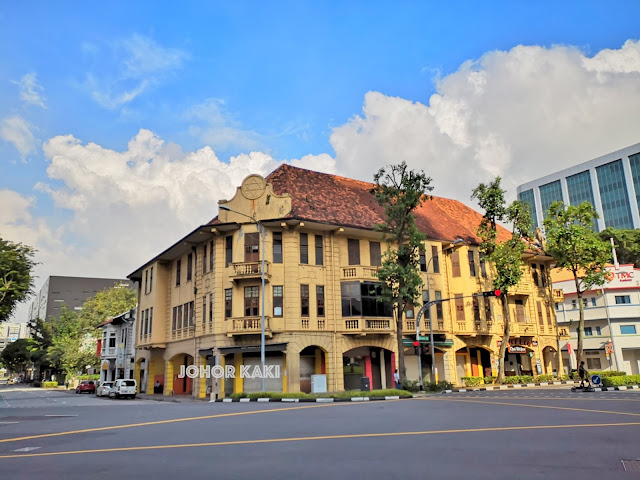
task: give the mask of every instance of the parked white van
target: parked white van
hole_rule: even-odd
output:
[[[109,396],[112,397],[119,398],[126,397],[135,398],[137,391],[137,383],[135,379],[121,379],[115,381],[114,384],[109,391]]]

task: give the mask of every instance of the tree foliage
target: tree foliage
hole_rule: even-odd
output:
[[[577,206],[565,206],[563,202],[553,202],[544,221],[548,253],[555,259],[558,268],[569,270],[573,275],[579,304],[578,347],[576,351],[577,364],[581,363],[583,353],[584,321],[584,308],[582,298],[582,293],[595,286],[605,284],[605,272],[604,268],[610,257],[610,246],[595,233],[592,227],[599,214],[589,202],[584,202]]]
[[[609,242],[611,237],[614,239],[614,243],[616,250],[617,259],[620,264],[634,264],[635,268],[640,268],[640,229],[616,229],[609,227],[599,233],[599,237],[603,240]],[[611,254],[610,261],[613,262],[613,257]]]
[[[393,305],[398,345],[398,365],[402,382],[404,378],[404,347],[402,341],[402,331],[403,313],[407,304],[412,302],[421,294],[422,280],[419,273],[419,250],[425,238],[416,225],[415,210],[426,200],[430,198],[426,193],[432,191],[431,180],[423,171],[414,171],[408,168],[406,162],[380,169],[374,176],[375,187],[371,191],[377,203],[384,208],[385,221],[375,226],[376,231],[382,232],[387,243],[387,250],[383,253],[382,263],[378,271],[378,277],[382,284],[382,294],[383,300]]]
[[[485,254],[492,270],[493,288],[502,291],[500,298],[503,312],[504,324],[503,338],[499,354],[499,368],[497,382],[501,383],[504,377],[504,359],[510,335],[510,317],[508,305],[508,292],[510,288],[518,284],[522,278],[524,265],[523,254],[526,246],[523,238],[528,237],[532,224],[528,207],[519,201],[507,205],[504,195],[506,193],[501,187],[501,177],[496,177],[491,183],[478,185],[474,190],[471,198],[478,200],[479,206],[485,211],[477,231],[481,241],[480,251]],[[498,222],[505,222],[512,225],[512,233],[510,239],[498,243]]]
[[[32,270],[35,265],[33,258],[35,253],[33,248],[20,243],[14,243],[0,238],[0,323],[4,321],[10,317],[19,303],[25,300],[32,292],[34,281],[32,274]]]

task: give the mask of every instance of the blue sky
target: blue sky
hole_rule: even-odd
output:
[[[434,176],[435,194],[454,197],[469,204],[471,183],[502,173],[513,191],[516,184],[640,141],[638,124],[640,53],[637,22],[640,4],[635,2],[188,2],[2,2],[0,14],[0,194],[9,208],[0,217],[0,235],[36,244],[42,254],[42,274],[124,275],[192,227],[216,215],[215,201],[228,195],[244,176],[254,170],[263,175],[283,161],[369,180],[380,165],[404,160]],[[131,243],[133,237],[116,246],[109,232],[137,229],[160,239],[121,257],[123,262],[99,261],[109,252]],[[163,208],[171,213],[162,219],[147,218]],[[169,224],[174,235],[157,235]]]

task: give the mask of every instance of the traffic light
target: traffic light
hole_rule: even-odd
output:
[[[416,339],[413,343],[414,349],[414,353],[417,355],[419,355],[419,341],[417,340]]]
[[[497,289],[494,289],[496,290],[482,292],[482,296],[485,297],[499,297],[501,294],[501,290]]]

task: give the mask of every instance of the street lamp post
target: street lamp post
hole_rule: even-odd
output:
[[[266,233],[262,224],[252,216],[237,211],[223,205],[218,206],[222,210],[229,211],[249,218],[257,227],[261,240],[261,323],[261,373],[261,391],[265,392],[265,239]]]
[[[416,318],[416,340],[418,343],[418,359],[419,381],[419,387],[421,391],[423,388],[423,381],[421,355],[421,351],[419,333],[419,329],[420,313],[426,312],[429,320],[430,333],[429,337],[430,341],[431,369],[431,382],[435,382],[436,380],[435,352],[434,347],[433,324],[432,318],[430,312],[430,308],[433,303],[431,302],[430,289],[430,283],[429,268],[434,259],[440,258],[438,255],[434,255],[428,261],[426,266],[427,282],[426,280],[427,294],[427,303],[422,308]],[[447,247],[450,249],[459,244],[464,243],[462,239],[458,238]]]

